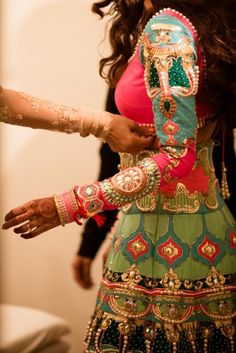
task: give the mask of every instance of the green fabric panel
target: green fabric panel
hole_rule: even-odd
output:
[[[213,234],[217,237],[221,238],[223,240],[226,238],[221,236],[223,231],[225,233],[228,227],[228,225],[225,221],[223,214],[221,210],[217,210],[217,211],[209,213],[205,215],[206,225],[207,229]]]
[[[147,214],[143,215],[143,227],[146,233],[150,234],[150,235],[153,241],[157,240],[160,237],[164,235],[168,231],[169,223],[169,216],[166,214],[162,215],[154,214]]]
[[[166,234],[171,235],[171,230],[168,228],[170,219],[173,218],[173,231],[183,242],[188,244],[191,250],[192,245],[202,233],[203,227],[203,216],[199,214],[180,214],[172,215],[164,214],[160,215],[156,214],[136,214],[132,215],[123,215],[120,221],[122,225],[117,228],[116,236],[120,235],[121,239],[120,246],[122,246],[122,238],[126,238],[135,232],[140,232],[142,224],[144,230],[149,237],[153,244]],[[221,240],[225,241],[225,231],[222,235],[222,229],[227,230],[228,226],[225,219],[232,221],[232,217],[226,206],[221,210],[217,210],[204,215],[206,226],[208,231]],[[174,269],[180,279],[188,279],[193,280],[205,277],[209,271],[210,267],[194,259],[190,256],[184,262]],[[142,275],[149,277],[160,278],[164,276],[168,269],[157,261],[151,256],[136,265]],[[113,272],[125,272],[132,264],[122,253],[120,247],[118,251],[113,249],[108,258],[107,265]],[[216,267],[221,272],[226,274],[236,272],[236,265],[235,256],[231,255],[227,253]]]
[[[128,236],[132,233],[136,231],[140,224],[141,216],[140,214],[132,214],[130,215],[123,215],[122,219],[121,217],[122,222],[122,226],[120,230],[120,231],[123,235]]]
[[[225,218],[225,219],[231,226],[235,224],[235,221],[233,216],[226,205],[225,203],[222,209],[223,214]]]
[[[187,242],[191,247],[191,245],[201,233],[202,231],[202,219],[201,215],[197,214],[182,214],[180,215],[174,215],[173,218],[173,227],[175,234],[183,240],[181,241]]]

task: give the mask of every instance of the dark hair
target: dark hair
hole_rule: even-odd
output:
[[[100,75],[105,78],[111,86],[115,86],[126,66],[144,26],[149,18],[156,12],[167,7],[173,8],[186,16],[196,28],[200,38],[206,60],[207,82],[207,86],[210,93],[209,95],[213,102],[217,112],[217,118],[221,118],[230,126],[236,127],[236,80],[235,76],[236,56],[236,11],[235,0],[152,0],[153,7],[150,12],[144,11],[144,0],[104,0],[93,4],[92,11],[103,17],[110,14],[112,23],[109,34],[110,41],[112,49],[112,53],[108,58],[103,58],[100,62]],[[102,9],[107,8],[107,13]],[[104,71],[108,68],[107,72]]]

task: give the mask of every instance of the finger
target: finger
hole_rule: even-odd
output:
[[[22,238],[26,239],[30,239],[35,237],[53,228],[57,226],[57,224],[47,224],[45,225],[44,225],[35,229],[28,233],[24,233],[20,235]],[[15,229],[14,230],[15,232]]]
[[[34,212],[30,211],[22,215],[16,216],[15,217],[10,219],[2,225],[2,229],[8,229],[12,227],[20,224],[26,221],[30,220],[31,217],[33,213]]]
[[[139,152],[144,149],[148,148],[153,142],[154,138],[153,136],[145,137],[140,137],[135,134],[134,134],[132,138],[132,144],[134,149],[138,152]]]
[[[32,221],[33,222],[29,222],[19,227],[14,229],[14,232],[18,234],[21,233],[31,232],[32,231],[36,229],[39,224],[38,222]]]
[[[160,149],[160,142],[159,138],[155,137],[153,141],[151,146],[150,147],[154,149]]]
[[[31,205],[31,201],[29,202],[28,202],[12,210],[8,213],[7,213],[5,217],[5,221],[7,221],[13,218],[22,214],[23,214],[29,210]]]
[[[135,123],[132,127],[132,130],[140,136],[146,137],[147,136],[153,135],[155,132],[155,127],[153,126],[143,126],[136,124]]]

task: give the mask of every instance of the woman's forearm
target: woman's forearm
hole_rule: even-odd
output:
[[[69,133],[78,132],[83,138],[91,134],[100,138],[104,138],[108,135],[111,118],[111,114],[107,112],[101,112],[89,111],[81,108],[58,105],[52,102],[34,97],[25,93],[2,88],[0,90],[0,121],[10,124],[33,128],[36,129],[44,129],[54,131],[59,131]]]

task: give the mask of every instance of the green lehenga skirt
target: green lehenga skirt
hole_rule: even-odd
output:
[[[135,204],[123,210],[113,238],[111,251],[108,257],[98,296],[95,312],[90,321],[85,340],[85,352],[156,353],[188,353],[192,352],[213,353],[235,352],[235,323],[236,307],[235,302],[236,280],[236,226],[235,221],[223,201],[218,191],[210,158],[201,158],[203,149],[205,156],[210,156],[210,146],[198,150],[199,163],[204,160],[204,169],[209,178],[209,195],[191,194],[185,190],[184,182],[178,183],[178,190],[174,196],[178,201],[178,212],[174,201],[159,194],[156,204],[150,209],[150,200],[143,200],[142,204]],[[144,204],[150,211],[145,213]],[[174,211],[170,211],[170,204]]]

